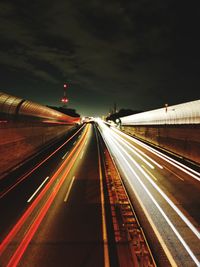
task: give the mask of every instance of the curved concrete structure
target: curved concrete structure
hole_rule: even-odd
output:
[[[167,106],[163,108],[153,110],[140,113],[120,118],[121,120],[122,125],[161,125],[165,124],[169,125],[174,124],[172,125],[181,124],[200,124],[200,100],[195,100],[197,101],[193,101],[181,104],[171,106]]]

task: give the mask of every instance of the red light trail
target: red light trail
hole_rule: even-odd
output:
[[[25,179],[37,169],[43,164],[57,152],[65,145],[75,136],[81,131],[84,126],[85,128],[85,125],[83,125],[80,129],[65,142],[60,146],[46,158],[37,165],[30,171],[18,179],[17,182],[5,191],[0,193],[0,200],[3,197],[14,188]]]
[[[7,266],[16,266],[23,255],[29,243],[33,237],[44,217],[61,187],[74,164],[82,149],[84,145],[84,141],[85,141],[89,126],[86,126],[85,132],[81,138],[74,147],[69,155],[60,167],[53,176],[52,178],[25,212],[16,224],[3,241],[0,246],[0,254],[1,256],[8,245],[22,227],[28,218],[43,198],[50,187],[64,168],[65,168],[67,163],[69,163],[69,165],[62,175],[59,182],[55,186],[54,190],[50,194],[50,195],[42,207],[40,211],[37,216],[32,223],[31,226],[26,234],[15,252],[9,262]]]

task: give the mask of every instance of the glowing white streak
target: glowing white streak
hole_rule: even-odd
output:
[[[49,176],[46,177],[46,178],[42,183],[32,195],[28,200],[27,202],[29,203],[37,193],[48,179],[49,179]]]
[[[163,158],[164,160],[168,162],[174,166],[178,168],[184,172],[191,176],[197,180],[200,181],[200,177],[197,177],[200,176],[200,173],[179,162],[158,151],[154,150],[156,149],[150,148],[150,149],[153,153],[157,153],[159,157]],[[194,172],[196,174],[193,174]],[[193,173],[191,173],[192,171]],[[198,176],[196,176],[197,174]]]
[[[127,154],[128,157],[130,157],[128,153],[115,141],[113,142],[119,147],[120,147],[120,151],[117,147],[115,147],[118,151],[118,152],[126,163],[131,171],[135,176],[144,189],[147,193],[153,202],[165,219],[166,221],[174,232],[175,234],[182,244],[193,260],[196,264],[198,266],[200,266],[199,263],[198,259],[195,256],[191,250],[182,237],[177,230],[168,217],[160,206],[156,201],[155,199],[150,192],[146,187],[143,182],[142,182],[137,174],[132,168],[131,166],[121,152],[122,149],[124,153]],[[133,187],[132,185],[129,180],[131,187]]]
[[[153,148],[150,147],[140,141],[137,140],[122,132],[112,127],[113,130],[118,132],[123,135],[127,138],[145,148],[155,154],[159,157],[163,159],[181,170],[194,178],[199,181],[200,181],[200,173],[179,162],[158,151]],[[196,175],[192,174],[195,173]],[[187,171],[188,170],[190,171]],[[197,175],[199,176],[196,176]]]
[[[191,223],[185,216],[177,207],[169,198],[158,186],[144,170],[127,152],[122,146],[118,144],[120,147],[124,152],[127,156],[135,165],[144,175],[147,179],[153,186],[162,196],[168,203],[176,212],[187,225],[198,238],[200,239],[200,234],[199,232]],[[114,141],[114,142],[118,143],[115,141]]]
[[[122,143],[131,151],[136,155],[143,161],[152,169],[154,169],[154,166],[151,164],[145,159],[137,152],[129,146],[129,143],[127,142],[116,134],[115,133],[115,138],[116,138]],[[112,131],[111,133],[113,134]]]
[[[129,145],[129,149],[133,151],[134,148],[134,150],[139,151],[137,152],[143,155],[143,156],[147,158],[157,166],[161,169],[163,169],[163,166],[162,166],[150,157],[147,155],[142,151],[133,145],[132,144],[121,137],[116,133],[113,131],[113,133],[126,143]],[[132,146],[133,149],[131,149]]]
[[[135,194],[146,216],[154,231],[165,253],[168,259],[171,264],[171,266],[177,267],[177,265],[174,260],[173,257],[161,235],[150,216],[141,199],[140,199],[138,194],[133,185],[131,184],[130,179],[127,174],[124,167],[123,168],[119,158],[119,154],[121,154],[122,160],[123,162],[127,163],[126,158],[125,160],[123,156],[119,151],[118,157],[116,157],[116,159],[118,162],[120,166],[120,167],[124,173],[130,186]],[[108,146],[109,146],[108,142],[109,141],[104,139],[104,142],[105,140]],[[114,148],[116,148],[116,145],[113,145],[113,147]],[[112,142],[109,140],[110,144]],[[118,151],[120,150],[118,149],[117,149]],[[113,142],[112,143],[113,144]]]

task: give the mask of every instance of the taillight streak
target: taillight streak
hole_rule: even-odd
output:
[[[8,267],[18,266],[17,265],[24,253],[27,247],[34,235],[43,219],[52,203],[58,192],[65,180],[68,174],[73,166],[81,151],[84,145],[83,140],[84,136],[85,138],[86,132],[83,137],[80,141],[81,144],[76,152],[76,154],[72,160],[71,160],[69,165],[65,172],[64,173],[52,192],[37,216],[37,217],[32,224],[30,228],[24,237],[19,246],[10,260],[7,266]],[[79,144],[77,144],[76,148]]]
[[[65,145],[75,136],[81,131],[84,126],[85,128],[85,125],[83,125],[79,130],[66,141],[53,152],[46,158],[37,165],[30,171],[18,179],[15,184],[10,187],[5,191],[0,193],[0,200],[3,197],[14,188],[20,183],[24,180],[37,169],[43,164],[56,153]]]
[[[47,191],[53,183],[57,178],[57,177],[65,167],[67,162],[69,161],[74,154],[77,148],[82,141],[86,134],[86,132],[85,132],[81,139],[80,139],[74,147],[69,155],[59,168],[52,177],[51,179],[46,185],[37,197],[28,208],[16,224],[8,234],[2,242],[0,246],[0,256],[13,238],[21,228],[27,219],[36,207],[43,197]],[[80,149],[77,150],[80,151]]]

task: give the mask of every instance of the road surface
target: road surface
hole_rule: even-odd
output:
[[[121,132],[116,128],[108,126],[100,120],[98,120],[98,126],[103,137],[113,156],[122,176],[130,197],[144,228],[148,223],[156,235],[172,266],[200,266],[200,235],[199,231],[200,215],[200,173],[186,166],[179,163],[171,158],[143,143]],[[158,253],[155,241],[151,241],[151,232],[149,227],[146,233],[154,254],[158,256]]]

